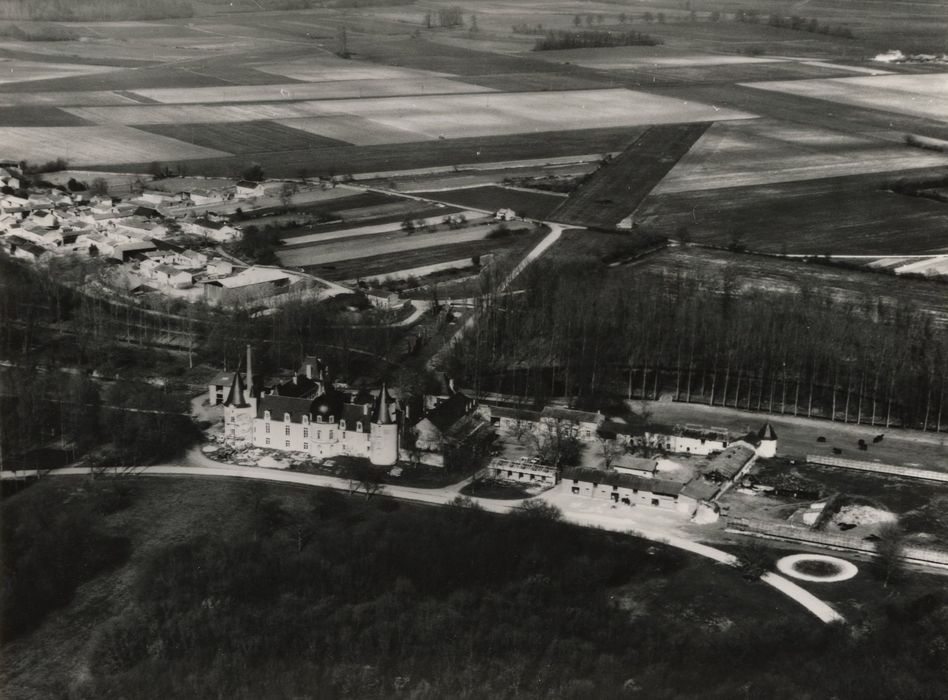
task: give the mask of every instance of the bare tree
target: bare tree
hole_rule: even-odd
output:
[[[887,588],[889,584],[898,581],[904,571],[903,555],[904,551],[905,535],[898,523],[887,523],[880,528],[876,545],[876,557],[873,563],[877,576],[883,580],[883,586]]]

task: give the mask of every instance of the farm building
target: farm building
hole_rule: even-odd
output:
[[[691,515],[697,507],[697,500],[683,494],[683,484],[676,482],[658,479],[649,479],[629,475],[591,469],[576,468],[564,471],[562,478],[564,485],[575,495],[596,499],[607,500],[632,507],[646,506]]]
[[[663,450],[667,452],[699,455],[704,456],[725,449],[730,442],[729,434],[725,429],[713,428],[705,428],[693,425],[677,426],[650,426],[644,433],[633,438],[632,444],[636,446],[649,447]]]
[[[462,426],[464,419],[471,415],[477,407],[477,403],[462,393],[456,392],[427,412],[413,427],[415,434],[415,445],[418,450],[438,452],[442,450],[444,442],[454,436]]]
[[[272,296],[287,291],[292,282],[290,276],[280,270],[268,268],[251,267],[233,276],[205,282],[204,287],[204,295],[207,302],[212,304],[229,305]]]
[[[655,459],[637,457],[623,453],[611,462],[610,467],[618,473],[645,478],[654,478],[658,468],[658,463]]]
[[[597,438],[598,429],[604,418],[600,412],[595,413],[551,406],[546,406],[541,413],[540,424],[544,425],[551,430],[567,428],[572,436],[584,441],[591,441]]]
[[[499,406],[490,406],[489,411],[491,424],[505,433],[521,434],[527,432],[533,432],[540,420],[540,412],[527,409],[511,408]]]
[[[41,262],[52,256],[52,252],[38,244],[16,235],[7,235],[0,239],[11,255],[17,258],[28,260],[32,262]]]
[[[559,480],[559,473],[556,467],[542,464],[538,459],[529,459],[524,457],[517,460],[512,460],[501,458],[493,458],[486,468],[487,477],[497,480],[544,486],[555,486]]]

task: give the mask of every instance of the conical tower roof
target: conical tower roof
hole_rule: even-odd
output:
[[[373,406],[372,417],[373,424],[393,424],[394,422],[392,415],[392,398],[388,395],[387,386],[384,382],[377,398]]]
[[[239,368],[234,374],[229,392],[223,406],[232,406],[236,408],[243,408],[248,406],[246,399],[244,386]]]
[[[776,441],[777,437],[775,432],[768,421],[761,429],[758,434],[758,437],[762,440],[771,440]]]

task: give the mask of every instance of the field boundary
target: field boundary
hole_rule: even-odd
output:
[[[862,461],[821,455],[806,455],[807,463],[825,466],[836,467],[866,472],[885,474],[916,479],[948,482],[948,473],[904,466]]]
[[[726,531],[734,533],[767,538],[801,542],[818,546],[861,552],[876,557],[877,551],[875,543],[867,540],[846,535],[820,532],[786,523],[780,523],[745,517],[730,517],[726,525]],[[902,548],[902,558],[909,562],[948,568],[948,549],[907,545]]]

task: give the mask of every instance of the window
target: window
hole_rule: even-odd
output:
[[[270,412],[271,411],[264,411],[264,419],[268,421],[269,421],[271,417]]]
[[[322,423],[323,421],[323,419],[321,415],[318,415],[317,418],[317,423]]]
[[[265,425],[265,433],[269,434],[270,432],[270,425],[271,424],[267,423]]]
[[[318,430],[316,435],[317,439],[317,440],[321,440],[321,431]]]
[[[287,440],[285,442],[285,447],[288,448],[290,447],[290,442],[291,441]]]
[[[302,418],[302,422],[304,425],[308,425],[310,421],[310,419],[309,415],[304,415]]]
[[[345,430],[346,428],[346,422],[345,420],[341,420],[340,422],[340,426],[339,426],[341,430]]]
[[[288,413],[284,413],[283,421],[285,422],[289,422],[290,420],[290,414]]]
[[[361,421],[358,421],[356,425],[356,430],[360,432],[363,430],[363,425]]]
[[[231,422],[235,422],[236,421],[236,417],[235,415],[231,415]]]
[[[265,440],[265,444],[269,446],[270,444],[270,438],[266,438]]]
[[[290,427],[291,426],[287,425],[285,427],[285,435],[288,436],[290,435]]]
[[[652,499],[651,500],[651,505],[656,507],[660,505],[659,500],[660,499],[654,498]]]
[[[304,426],[303,431],[303,438],[308,438],[309,434],[308,428]]]
[[[331,430],[329,432],[329,438],[330,440],[334,439],[334,432],[335,431]]]
[[[309,448],[309,444],[305,442],[303,444],[303,450],[308,450]]]
[[[574,479],[573,482],[574,484],[578,484],[579,482],[579,480],[578,479]]]
[[[329,420],[330,423],[334,423],[334,416],[332,415],[330,415]]]

